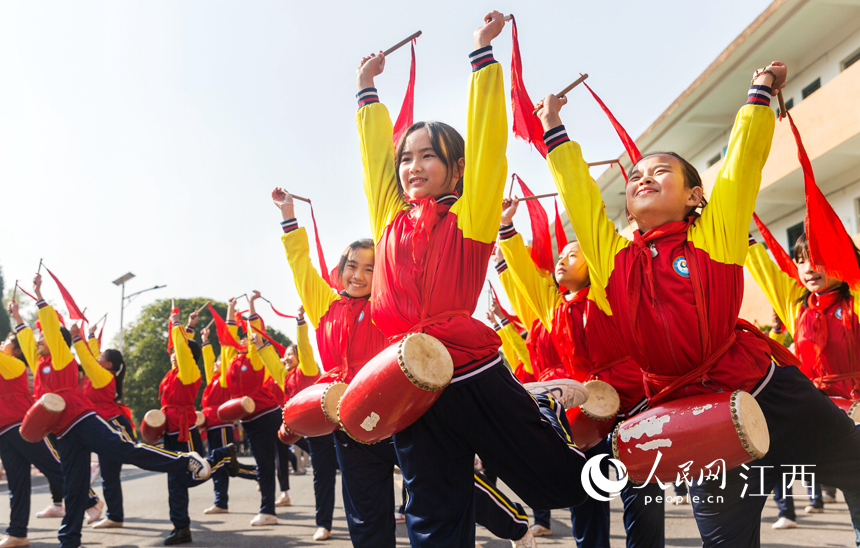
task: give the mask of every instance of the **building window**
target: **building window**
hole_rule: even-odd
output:
[[[785,102],[786,110],[789,110],[793,108],[793,98],[791,98],[786,101]]]
[[[715,156],[708,160],[707,165],[708,169],[709,168],[721,160],[723,154],[719,153],[718,152]]]
[[[818,78],[802,90],[802,98],[805,99],[818,90],[821,86],[820,78]]]
[[[857,50],[842,62],[842,70],[846,69],[855,63],[855,62],[860,61],[860,50]]]
[[[803,233],[804,235],[804,224],[805,223],[801,222],[788,228],[787,231],[788,246],[787,250],[790,256],[791,255],[796,242]]]

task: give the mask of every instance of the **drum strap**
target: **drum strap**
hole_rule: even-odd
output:
[[[189,441],[190,435],[190,425],[187,411],[197,411],[193,405],[186,405],[168,404],[161,407],[163,412],[168,409],[176,409],[180,411],[179,418],[179,423],[178,442],[185,442]]]
[[[629,355],[625,355],[614,360],[607,362],[602,365],[596,367],[589,372],[591,379],[596,379],[598,374],[606,371],[631,359]]]
[[[848,373],[825,375],[813,379],[814,384],[818,387],[824,384],[828,384],[855,379],[860,379],[860,371],[853,371]]]

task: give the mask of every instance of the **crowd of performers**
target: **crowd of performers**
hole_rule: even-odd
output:
[[[157,430],[163,445],[136,444],[128,410],[122,403],[123,355],[84,340],[76,325],[66,332],[42,297],[40,275],[33,282],[39,309],[38,336],[21,320],[15,301],[8,307],[17,326],[1,353],[0,453],[9,478],[12,518],[1,546],[27,546],[31,464],[46,474],[56,503],[66,502],[59,538],[62,548],[79,547],[85,514],[100,515],[102,503],[89,491],[90,452],[99,454],[108,511],[100,527],[122,526],[121,464],[168,473],[169,516],[174,528],[164,544],[191,542],[188,489],[212,478],[216,497],[207,514],[227,513],[229,477],[257,480],[262,502],[252,525],[276,525],[275,506],[288,505],[287,442],[308,448],[313,466],[318,541],[331,536],[336,468],[340,470],[348,530],[355,547],[395,546],[394,466],[402,469],[408,535],[413,547],[474,547],[476,522],[517,546],[536,546],[535,537],[550,534],[549,510],[569,507],[577,546],[609,547],[609,502],[588,495],[582,477],[587,459],[615,455],[635,480],[639,470],[652,470],[657,446],[670,466],[697,459],[723,458],[723,475],[688,483],[693,512],[705,547],[758,547],[764,496],[750,496],[749,487],[775,490],[785,517],[794,524],[780,483],[782,465],[813,465],[816,481],[842,489],[860,542],[860,431],[845,409],[858,399],[858,299],[849,283],[813,263],[809,233],[794,246],[790,269],[778,264],[747,234],[776,122],[770,100],[786,83],[787,67],[777,61],[757,72],[732,130],[724,162],[707,200],[696,168],[675,153],[650,153],[634,159],[625,193],[632,240],[617,233],[578,145],[570,139],[559,115],[568,98],[549,95],[535,106],[544,134],[548,165],[577,240],[561,249],[553,273],[538,267],[513,223],[520,199],[504,197],[508,129],[502,71],[490,44],[506,24],[501,13],[492,11],[475,33],[465,138],[441,121],[412,123],[395,143],[391,118],[373,82],[386,66],[383,52],[363,58],[358,69],[357,131],[372,234],[349,245],[331,274],[313,267],[307,233],[297,220],[291,193],[276,187],[271,196],[282,215],[282,242],[302,305],[294,347],[280,348],[267,336],[252,295],[247,319],[237,313],[234,298],[219,328],[220,362],[214,355],[206,328],[194,342],[195,313],[184,327],[175,309],[169,319],[171,368],[160,385],[161,420],[144,419],[141,434]],[[676,476],[658,482],[628,483],[620,492],[628,547],[664,547],[664,504],[653,502]],[[782,322],[769,337],[739,317],[746,264]],[[497,304],[488,311],[491,327],[473,317],[492,261],[523,333]],[[52,393],[61,397],[64,409],[44,440],[32,444],[23,437],[31,412]],[[235,417],[248,435],[256,467],[239,464],[232,435]],[[194,402],[205,377],[202,405],[210,451],[204,459]],[[497,477],[536,512],[531,530],[522,508],[495,488]],[[314,327],[323,372],[314,361],[306,321]],[[794,338],[794,356],[775,340],[785,329]],[[28,366],[34,378],[34,395],[28,391]],[[602,421],[599,435],[582,433]],[[87,377],[79,389],[78,363]],[[599,467],[608,479],[608,458]]]

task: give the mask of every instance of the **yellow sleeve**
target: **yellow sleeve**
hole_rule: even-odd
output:
[[[62,370],[75,360],[62,335],[58,318],[56,313],[51,305],[43,304],[39,309],[38,314],[43,336],[51,354],[52,362],[55,370]]]
[[[315,328],[319,325],[319,321],[333,303],[340,298],[338,294],[320,275],[313,265],[310,260],[308,239],[304,226],[283,234],[282,240],[298,292],[308,318]]]
[[[774,340],[780,344],[785,345],[786,335],[787,331],[783,331],[777,334],[772,328],[768,335],[770,339]]]
[[[770,257],[764,245],[757,243],[751,246],[747,244],[749,249],[745,265],[767,298],[772,307],[784,324],[789,332],[794,336],[795,323],[801,307],[796,301],[803,295],[803,289],[794,278],[782,271],[779,267]]]
[[[93,356],[97,359],[99,358],[101,353],[100,348],[99,342],[97,337],[92,337],[87,339],[87,344]]]
[[[16,336],[20,347],[28,365],[34,375],[36,374],[38,361],[39,357],[35,340],[32,330],[22,324],[21,326],[16,326]]]
[[[707,251],[711,259],[726,264],[744,265],[748,250],[748,231],[761,181],[761,174],[768,157],[774,132],[774,112],[770,107],[761,105],[744,105],[737,114],[729,141],[725,159],[717,175],[713,190],[699,220],[691,227],[688,237],[697,248]]]
[[[249,342],[248,347],[248,357],[254,369],[254,370],[258,371],[265,368],[265,364],[260,355],[257,349],[256,345]]]
[[[363,170],[363,183],[368,205],[369,218],[374,242],[378,242],[386,226],[391,223],[398,213],[408,207],[402,196],[402,192],[396,176],[395,154],[392,123],[387,108],[376,100],[359,108],[356,117]],[[369,88],[374,98],[376,94],[375,88]],[[369,90],[364,90],[360,95],[364,95]]]
[[[557,287],[551,278],[541,275],[533,262],[520,234],[515,232],[514,235],[500,240],[500,247],[504,255],[510,274],[513,278],[517,291],[522,297],[547,330],[551,332],[554,312],[561,302],[562,297]]]
[[[183,384],[187,385],[192,384],[202,377],[198,366],[188,345],[186,338],[184,327],[179,323],[175,323],[171,330],[171,335],[176,354],[178,371],[178,376]]]
[[[207,343],[202,346],[202,354],[204,366],[204,371],[207,385],[210,383],[215,372],[215,355],[211,343]]]
[[[73,343],[79,362],[88,378],[89,378],[94,388],[99,389],[107,385],[113,377],[113,374],[98,363],[91,353],[86,343],[83,340],[79,339]]]
[[[506,344],[514,353],[514,357],[518,358],[516,361],[522,362],[526,371],[532,375],[533,372],[526,343],[511,323],[507,323],[498,331],[503,343],[503,351],[508,358],[508,354],[505,348]],[[509,363],[512,363],[509,358]]]
[[[614,269],[616,255],[630,244],[628,240],[616,232],[616,227],[606,214],[605,205],[598,186],[591,176],[578,143],[569,140],[559,145],[548,154],[547,159],[560,196],[586,260],[591,284],[589,296],[607,316],[612,314],[605,292],[608,281]],[[563,126],[549,131],[564,131]]]
[[[25,372],[27,366],[20,359],[10,356],[0,351],[0,374],[4,379],[9,380],[16,378]]]
[[[283,389],[284,387],[284,379],[286,374],[286,370],[280,360],[280,357],[273,345],[266,345],[259,351],[259,355],[262,359],[264,365],[268,374],[272,376],[277,384]]]
[[[506,112],[506,99],[501,65],[495,61],[472,72],[469,91],[467,122],[465,142],[465,167],[463,177],[463,196],[451,208],[451,212],[457,215],[457,224],[466,238],[490,244],[495,240],[502,209],[502,202],[507,173],[506,149],[508,132]],[[474,64],[476,60],[493,56],[490,46],[475,51],[470,56]]]
[[[308,331],[308,326],[306,322],[300,322],[297,327],[297,343],[296,343],[300,369],[302,374],[306,376],[315,376],[319,375],[319,369],[315,361],[312,347],[310,341]]]
[[[228,368],[233,359],[238,355],[238,351],[233,347],[222,344],[221,347],[221,374],[219,380],[219,382],[222,388],[227,388],[227,374]],[[234,339],[238,341],[238,327],[234,324],[227,323],[227,328]]]
[[[537,320],[537,316],[522,294],[517,288],[514,278],[505,261],[496,266],[498,274],[502,287],[510,302],[514,314],[517,315],[527,329]],[[501,268],[502,272],[498,272]]]

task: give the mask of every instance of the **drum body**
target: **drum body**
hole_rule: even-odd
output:
[[[147,444],[152,445],[158,444],[163,439],[167,426],[166,417],[161,410],[154,409],[149,411],[145,414],[140,426],[141,439]]]
[[[620,401],[617,391],[608,383],[598,380],[593,380],[585,383],[589,396],[588,400],[580,406],[567,409],[566,413],[570,427],[571,437],[578,447],[584,451],[593,447],[610,434],[620,407]]]
[[[241,420],[254,413],[256,405],[253,399],[247,396],[231,399],[219,406],[217,413],[220,420],[226,423],[230,423]]]
[[[831,397],[830,399],[839,407],[856,423],[860,423],[860,401],[853,400],[839,397]]]
[[[739,390],[732,393],[727,392],[692,396],[665,403],[643,412],[618,425],[612,439],[614,457],[626,466],[629,479],[637,484],[646,482],[653,469],[652,483],[658,479],[664,483],[677,480],[679,472],[691,461],[687,473],[689,478],[698,479],[701,473],[724,472],[765,456],[769,448],[769,435],[764,416],[758,404],[750,394]],[[655,464],[658,451],[663,455],[655,469]]]
[[[283,411],[283,423],[288,433],[293,435],[315,437],[332,433],[338,428],[337,415],[337,404],[347,388],[347,384],[340,382],[315,384],[300,391],[287,402]]]
[[[407,336],[399,342],[386,348],[366,364],[357,374],[345,392],[338,407],[338,415],[342,428],[351,437],[362,443],[374,443],[385,439],[409,426],[424,414],[441,395],[443,389],[450,383],[453,373],[453,363],[447,349],[437,339],[422,333],[415,333]]]
[[[44,439],[57,425],[60,421],[65,410],[65,402],[62,397],[54,393],[46,393],[30,407],[26,414],[20,427],[20,434],[23,439],[31,443],[35,443]]]
[[[304,436],[297,435],[287,430],[285,426],[282,424],[278,432],[279,440],[283,443],[287,445],[291,445],[295,443]]]

